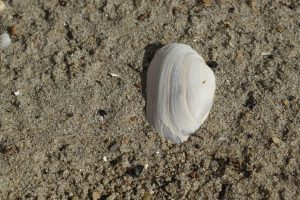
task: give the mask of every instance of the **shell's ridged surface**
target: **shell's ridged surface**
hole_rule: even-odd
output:
[[[147,87],[146,92],[147,96],[146,111],[147,118],[152,126],[167,139],[175,143],[180,143],[187,140],[190,134],[194,133],[200,126],[207,117],[212,106],[215,88],[215,77],[213,72],[206,64],[202,57],[188,45],[180,44],[170,44],[158,50],[150,64],[147,74]]]

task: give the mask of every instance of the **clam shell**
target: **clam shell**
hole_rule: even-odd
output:
[[[174,143],[180,143],[186,141],[190,134],[194,133],[201,125],[207,117],[212,106],[215,89],[215,77],[213,72],[206,64],[203,58],[194,50],[188,45],[175,43],[163,47],[157,51],[147,71],[146,102],[146,116],[151,125],[154,126],[155,130],[161,134],[167,139]]]

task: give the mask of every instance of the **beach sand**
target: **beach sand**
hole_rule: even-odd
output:
[[[278,1],[274,0],[205,0],[201,1],[143,0],[88,0],[82,1],[68,0],[37,1],[31,0],[5,0],[6,8],[0,14],[0,32],[9,31],[13,43],[7,48],[0,50],[0,199],[94,199],[108,200],[119,199],[175,199],[300,199],[300,6],[297,0]],[[161,46],[175,42],[189,44],[214,68],[217,87],[213,106],[208,118],[198,131],[184,143],[179,145],[172,144],[164,139],[150,126],[145,117],[145,99],[146,71],[155,52]]]

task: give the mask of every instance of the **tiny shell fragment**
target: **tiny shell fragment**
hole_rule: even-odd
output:
[[[17,91],[13,93],[15,94],[13,95],[18,96],[20,93],[20,91]]]
[[[107,157],[105,156],[103,156],[103,161],[106,162],[107,162]]]
[[[4,32],[4,33],[0,35],[0,48],[3,49],[9,46],[10,46],[11,42],[10,36],[9,36],[7,32]]]
[[[114,77],[120,77],[118,74],[114,73],[110,73],[111,76]]]

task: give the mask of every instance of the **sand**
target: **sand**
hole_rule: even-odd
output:
[[[7,48],[0,50],[0,199],[102,199],[170,199],[300,199],[300,194],[300,40],[300,3],[296,0],[247,0],[207,0],[203,1],[141,0],[93,0],[87,1],[63,0],[41,1],[5,0],[6,8],[0,14],[0,33],[9,30],[13,43]],[[145,117],[145,75],[150,62],[156,50],[163,45],[176,42],[185,43],[196,49],[214,69],[217,83],[214,105],[208,118],[200,129],[183,144],[175,145],[165,140],[150,126]],[[111,77],[111,72],[120,75]]]

